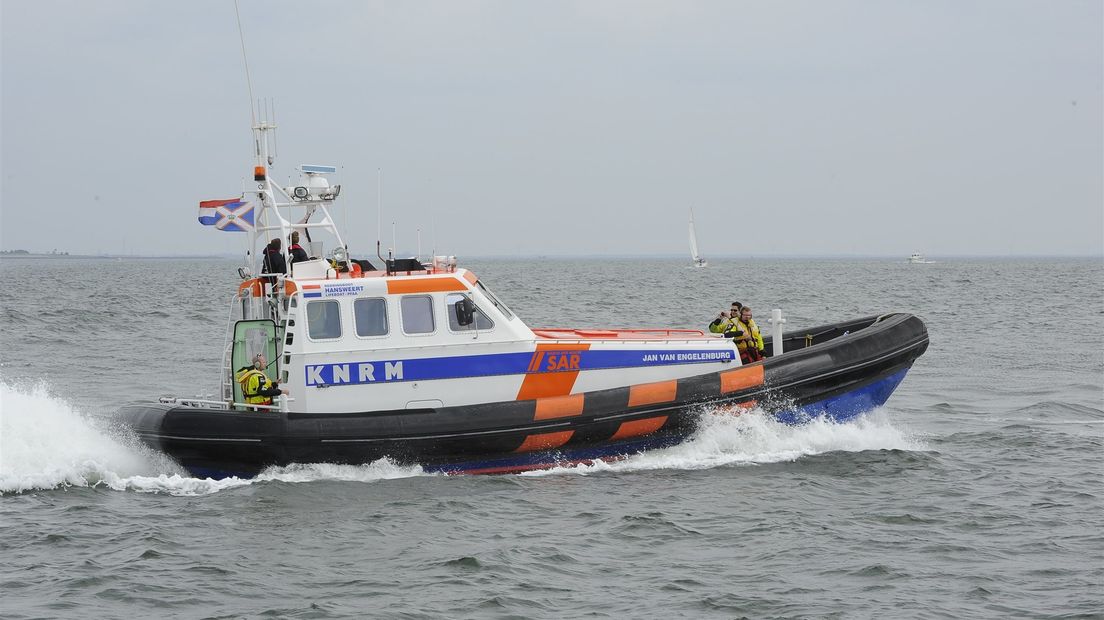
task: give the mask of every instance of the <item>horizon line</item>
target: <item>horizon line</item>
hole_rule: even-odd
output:
[[[0,251],[0,258],[101,259],[105,258],[144,259],[186,258],[191,259],[238,259],[244,257],[237,253],[159,254],[132,253],[128,254],[108,253],[85,254],[69,253],[12,253],[8,251]],[[688,264],[693,261],[679,254],[599,254],[595,253],[563,254],[504,254],[484,254],[458,255],[466,259],[551,259],[560,260],[601,258],[614,259],[642,259],[685,260]],[[909,256],[896,254],[816,253],[812,254],[720,254],[713,256],[714,260],[798,259],[895,259],[907,262]],[[924,259],[989,258],[1065,258],[1104,259],[1104,252],[1097,254],[1037,254],[1033,253],[1015,254],[925,254]],[[410,258],[400,254],[400,258]]]

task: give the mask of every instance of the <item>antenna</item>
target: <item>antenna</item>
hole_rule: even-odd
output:
[[[382,169],[377,167],[377,246],[380,245],[382,234]]]
[[[392,221],[392,237],[393,237],[391,249],[391,253],[397,253],[397,244],[396,229],[396,225],[395,221]]]
[[[254,98],[245,45],[243,32],[240,17],[240,13],[237,0],[234,3],[243,56],[243,60],[250,103],[250,107],[252,124],[256,126],[256,116],[253,105]]]
[[[417,229],[417,253],[416,258],[420,257],[422,253],[421,236],[421,230],[419,226]]]
[[[377,167],[377,256],[384,265],[385,274],[390,275],[390,263],[383,258],[381,248],[382,224],[382,169]]]
[[[430,262],[435,263],[437,237],[436,239],[436,222],[433,213],[433,199],[432,184],[433,180],[430,176],[427,180],[427,185],[429,196],[427,199],[428,204],[427,211],[430,217],[432,229],[431,230],[431,247]]]
[[[344,221],[343,224],[343,228],[346,232],[346,234],[349,234],[350,229],[348,226],[348,219],[349,209],[344,207],[344,200],[343,202],[343,217]],[[348,254],[348,247],[348,243],[346,243],[346,254]],[[342,166],[342,170],[344,170],[344,166]],[[336,204],[336,197],[335,198],[335,206]]]

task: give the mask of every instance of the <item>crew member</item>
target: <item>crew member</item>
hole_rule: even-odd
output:
[[[736,329],[743,333],[734,337],[743,363],[752,363],[763,359],[764,343],[759,329],[752,317],[751,307],[743,306],[736,322]]]
[[[278,382],[274,384],[263,372],[268,365],[265,353],[258,353],[253,359],[253,365],[241,368],[236,374],[235,379],[241,386],[245,402],[252,405],[272,405],[274,396],[288,393],[287,388],[278,388]]]
[[[308,256],[304,249],[299,244],[299,231],[293,231],[290,236],[290,242],[288,250],[290,257],[290,263],[293,264],[297,262],[308,260]]]
[[[273,274],[286,274],[286,262],[281,248],[282,244],[278,237],[271,240],[263,251],[263,256],[262,273]],[[275,276],[271,276],[265,279],[272,284],[276,281]]]
[[[730,311],[721,311],[716,319],[711,322],[708,327],[710,332],[723,334],[727,337],[734,337],[728,333],[734,329],[734,322],[738,320],[742,306],[741,302],[735,301],[731,305]]]

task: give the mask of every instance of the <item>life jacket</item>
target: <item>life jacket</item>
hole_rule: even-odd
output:
[[[744,336],[736,338],[738,350],[745,351],[748,347],[749,343],[753,343],[754,350],[761,352],[764,348],[764,344],[761,334],[757,325],[752,318],[746,324],[741,320],[736,320],[734,328],[744,332]]]
[[[238,371],[235,378],[241,386],[244,399],[246,403],[260,405],[272,405],[272,397],[259,394],[262,389],[270,387],[271,383],[267,376],[262,372],[252,367],[247,367]]]

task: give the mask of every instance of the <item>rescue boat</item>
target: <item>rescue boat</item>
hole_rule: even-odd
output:
[[[744,366],[732,339],[688,329],[534,329],[526,325],[475,273],[458,265],[454,257],[399,259],[376,250],[376,262],[352,259],[330,212],[341,188],[329,181],[336,167],[300,165],[298,185],[284,187],[272,181],[269,138],[276,127],[265,121],[254,124],[257,154],[253,185],[237,201],[218,201],[215,226],[236,226],[252,234],[252,253],[230,302],[232,313],[223,352],[219,397],[170,397],[122,406],[119,417],[145,444],[170,456],[197,477],[254,476],[266,467],[299,463],[365,464],[382,458],[446,473],[503,473],[620,457],[677,443],[693,432],[702,415],[736,414],[751,408],[794,425],[819,416],[843,423],[884,403],[928,344],[927,330],[919,318],[903,312],[871,316],[780,335],[780,321],[761,361]],[[234,375],[262,352],[271,363],[262,372],[289,392],[264,405],[243,392]],[[291,263],[287,245],[281,247],[288,273],[265,273],[259,249],[275,238],[286,240],[293,231],[306,239],[307,260]]]

